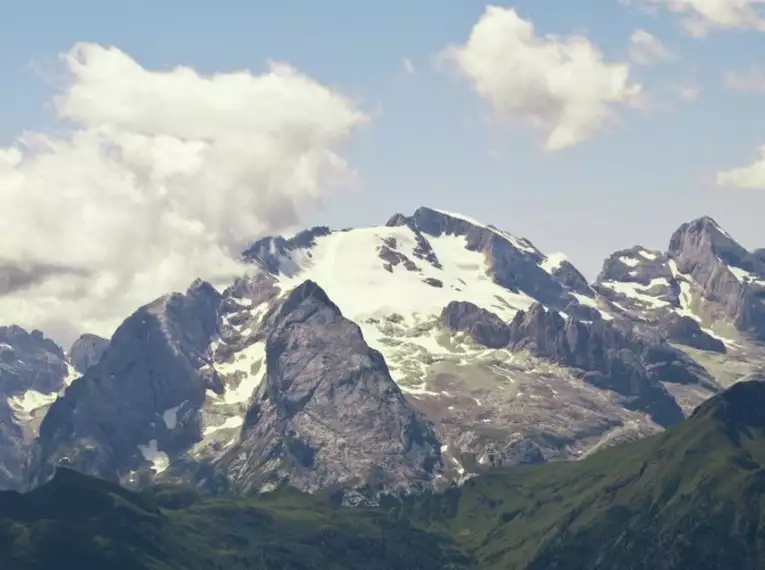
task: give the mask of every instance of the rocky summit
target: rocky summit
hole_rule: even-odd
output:
[[[251,495],[289,485],[312,494],[326,489],[348,504],[374,503],[387,494],[401,495],[460,485],[488,468],[583,458],[604,447],[658,433],[679,424],[700,405],[732,384],[762,376],[765,354],[765,255],[745,250],[710,217],[683,224],[670,238],[665,252],[637,246],[611,254],[592,284],[561,254],[544,254],[529,240],[458,214],[422,207],[410,215],[396,214],[381,226],[335,231],[319,226],[290,237],[268,237],[255,242],[241,254],[247,270],[225,289],[198,280],[184,292],[170,292],[130,314],[109,340],[85,334],[66,352],[38,331],[29,333],[11,324],[0,328],[0,487],[18,489],[42,485],[62,466],[139,489],[158,482],[194,485],[200,492]]]

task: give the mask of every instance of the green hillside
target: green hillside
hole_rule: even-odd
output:
[[[189,490],[162,487],[141,495],[67,470],[60,470],[51,482],[29,494],[0,493],[0,568],[64,570],[86,568],[131,569],[447,569],[602,570],[765,569],[765,382],[741,383],[703,405],[689,420],[660,436],[603,451],[583,461],[486,473],[447,493],[412,498],[403,504],[391,500],[379,509],[348,509],[334,506],[327,500],[286,489],[253,499],[201,498]]]

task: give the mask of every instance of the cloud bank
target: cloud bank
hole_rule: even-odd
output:
[[[339,148],[368,117],[351,100],[283,63],[270,63],[267,72],[258,75],[245,71],[204,76],[185,66],[166,71],[148,71],[118,48],[82,43],[61,56],[68,79],[53,103],[58,116],[68,126],[62,134],[24,133],[10,148],[0,148],[0,225],[4,228],[0,248],[0,276],[5,275],[5,290],[0,293],[2,320],[69,336],[73,330],[110,334],[123,318],[140,305],[170,291],[184,289],[196,276],[220,282],[242,271],[235,258],[246,243],[264,234],[284,231],[298,225],[302,214],[353,175]]]
[[[514,9],[489,6],[474,26],[466,43],[447,47],[441,57],[454,64],[459,73],[469,81],[475,91],[490,104],[499,119],[522,119],[545,131],[548,135],[546,146],[548,150],[561,150],[593,137],[615,116],[613,105],[618,104],[638,105],[641,86],[631,81],[629,64],[622,62],[610,63],[605,61],[603,52],[583,36],[560,37],[552,35],[537,36],[532,23],[521,18]]]

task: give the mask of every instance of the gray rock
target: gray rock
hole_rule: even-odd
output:
[[[109,345],[109,340],[93,334],[86,333],[82,335],[74,342],[69,351],[69,360],[76,371],[82,374],[89,368],[98,362]]]
[[[24,398],[28,394],[38,393],[52,399],[64,387],[68,372],[63,350],[39,331],[35,330],[30,333],[18,326],[2,326],[0,330],[0,489],[22,489],[23,477],[29,451],[33,443],[40,422],[47,406],[42,402],[34,402],[40,398]]]
[[[627,336],[616,327],[602,321],[587,323],[570,319],[566,321],[555,311],[546,310],[541,304],[535,304],[526,312],[520,311],[510,324],[510,346],[514,349],[528,349],[538,356],[582,371],[585,380],[603,389],[611,390],[623,396],[625,408],[648,413],[657,424],[665,426],[676,424],[684,418],[682,411],[672,396],[666,390],[660,381],[678,381],[672,374],[667,374],[657,365],[682,359],[682,354],[668,346],[661,348]],[[654,369],[646,368],[651,363]]]
[[[270,318],[266,349],[267,374],[253,398],[242,434],[242,442],[222,460],[222,464],[241,492],[256,492],[262,488],[287,482],[309,492],[328,487],[363,490],[370,494],[403,492],[426,487],[441,462],[440,443],[432,427],[407,401],[391,377],[382,356],[367,345],[357,325],[346,319],[315,283],[307,281],[292,291]]]
[[[273,274],[289,272],[291,268],[284,266],[283,260],[287,253],[297,249],[308,249],[313,245],[315,238],[330,234],[330,229],[325,226],[318,226],[299,233],[292,238],[286,239],[280,236],[264,238],[253,243],[241,256],[244,261],[256,264]]]
[[[674,233],[670,241],[668,253],[676,261],[679,272],[690,275],[701,288],[705,300],[709,302],[705,308],[710,319],[723,318],[731,322],[737,329],[750,333],[760,341],[765,341],[765,306],[751,286],[738,280],[730,268],[740,268],[765,280],[765,266],[758,256],[751,254],[731,238],[712,218],[703,217],[683,225]]]
[[[199,422],[191,421],[171,431],[161,420],[164,410],[184,405],[199,410],[205,397],[205,391],[215,381],[199,370],[208,361],[207,348],[217,332],[219,294],[207,283],[196,281],[185,294],[173,293],[135,311],[114,333],[110,346],[96,365],[88,368],[84,376],[73,383],[51,407],[42,423],[29,477],[31,484],[39,484],[49,479],[60,464],[110,480],[126,482],[130,472],[147,467],[147,461],[138,446],[148,446],[153,439],[162,450],[182,451],[201,436]]]
[[[510,338],[509,327],[497,315],[470,302],[452,301],[442,311],[440,318],[442,324],[451,331],[468,333],[476,342],[489,348],[502,348],[508,345]]]

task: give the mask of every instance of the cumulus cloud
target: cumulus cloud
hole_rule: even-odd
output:
[[[760,157],[748,165],[717,173],[716,178],[717,185],[745,189],[765,190],[765,145],[760,148]]]
[[[737,91],[746,92],[765,92],[765,75],[758,65],[752,64],[748,71],[744,72],[740,72],[730,71],[725,73],[724,78],[728,87]]]
[[[620,0],[623,4],[636,5],[651,10],[665,9],[680,15],[683,26],[691,34],[698,37],[704,37],[714,30],[735,29],[745,29],[765,31],[765,0]]]
[[[496,116],[501,119],[522,119],[547,132],[546,148],[550,150],[561,150],[591,138],[616,116],[613,107],[617,104],[639,105],[641,86],[631,81],[629,64],[622,62],[610,63],[605,61],[603,52],[583,36],[560,37],[553,35],[537,35],[532,23],[521,18],[514,9],[489,6],[473,28],[466,43],[447,47],[441,54],[442,58],[454,64],[459,73],[469,81],[476,92],[490,104]]]
[[[267,71],[259,75],[244,71],[204,76],[185,66],[166,71],[148,71],[119,49],[79,43],[61,57],[67,81],[53,102],[58,115],[69,127],[63,134],[25,133],[9,148],[0,148],[0,224],[4,230],[0,246],[0,264],[11,277],[0,302],[2,318],[26,326],[49,326],[108,334],[133,309],[157,296],[184,288],[197,276],[221,283],[241,271],[236,255],[250,240],[267,233],[280,232],[298,225],[302,214],[353,174],[339,146],[368,118],[351,100],[283,63],[270,63]]]
[[[632,61],[639,65],[647,66],[655,63],[669,61],[675,59],[675,55],[663,45],[660,40],[645,30],[641,29],[637,29],[633,33],[630,38],[629,54]]]

